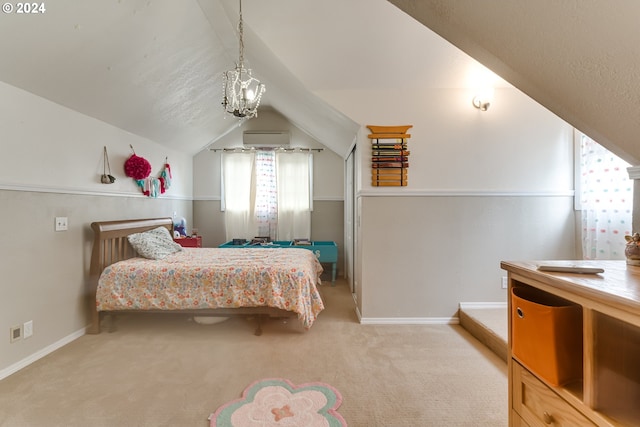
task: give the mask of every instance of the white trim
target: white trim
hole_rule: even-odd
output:
[[[344,198],[336,197],[313,197],[314,203],[319,201],[322,202],[344,202]],[[221,196],[194,196],[192,200],[195,201],[222,201]]]
[[[456,191],[448,190],[391,190],[386,189],[380,191],[376,190],[362,190],[358,192],[357,196],[362,197],[364,196],[369,197],[381,196],[388,197],[414,197],[418,196],[429,197],[573,197],[575,193],[574,190],[552,191],[509,191],[487,190],[460,190]]]
[[[316,201],[329,201],[344,202],[344,197],[321,197],[323,196],[318,197],[314,196],[313,200]]]
[[[66,187],[54,187],[35,185],[29,185],[5,183],[0,183],[0,190],[30,192],[80,195],[112,197],[135,197],[148,199],[149,197],[139,192],[109,192],[95,191],[78,188]],[[185,200],[192,200],[191,197],[164,194],[156,198],[158,199]]]
[[[459,324],[459,317],[433,317],[421,318],[409,317],[387,318],[365,318],[359,317],[360,324],[377,325],[440,325]]]
[[[355,309],[356,315],[360,324],[367,325],[443,325],[460,324],[459,317],[426,318],[363,318],[358,308],[357,301],[357,297],[355,293],[351,293],[356,304]]]
[[[11,365],[4,369],[0,370],[0,380],[5,378],[30,365],[38,360],[59,349],[86,334],[86,327],[73,333],[42,349],[22,360]]]
[[[574,197],[574,211],[582,211],[581,198],[582,188],[581,165],[581,145],[582,139],[585,135],[576,129],[574,128],[573,136],[574,142],[574,186],[576,197]]]
[[[627,168],[627,171],[630,179],[640,179],[640,166],[632,166]]]
[[[523,191],[515,192],[480,190],[462,190],[458,191],[444,190],[414,190],[394,192],[389,190],[385,191],[361,191],[357,193],[357,197],[385,196],[383,197],[415,197],[419,196],[428,197],[574,197],[575,193],[573,190],[550,192],[551,191],[529,192]],[[221,201],[221,196],[194,196],[192,201]],[[313,201],[332,201],[343,202],[345,198],[337,197],[314,197]],[[640,166],[638,170],[640,179]]]
[[[507,307],[507,302],[459,302],[459,308],[464,310],[465,309],[494,309],[499,308],[499,309]]]
[[[222,198],[219,196],[196,196],[191,200],[196,201],[222,201]]]
[[[308,156],[308,175],[309,179],[308,183],[309,205],[309,209],[312,213],[314,209],[314,191],[313,193],[314,185],[313,177],[314,175],[314,168],[313,170],[314,162],[313,153],[310,152]]]

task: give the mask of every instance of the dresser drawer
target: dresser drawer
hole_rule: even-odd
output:
[[[530,427],[522,418],[519,414],[512,409],[511,410],[511,417],[509,426],[512,427]]]
[[[586,426],[596,426],[590,421],[527,370],[513,360],[513,389],[512,404],[513,408],[530,427],[541,426],[567,427]]]

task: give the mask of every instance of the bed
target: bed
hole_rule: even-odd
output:
[[[91,224],[94,234],[90,271],[90,284],[89,301],[91,313],[91,326],[87,333],[101,333],[101,321],[105,314],[144,312],[187,313],[196,316],[251,316],[257,319],[256,335],[262,334],[261,323],[265,317],[287,317],[296,316],[305,329],[309,329],[324,307],[318,288],[322,267],[312,252],[305,249],[255,248],[230,249],[226,248],[177,248],[157,259],[147,254],[148,247],[141,247],[136,239],[160,236],[161,245],[172,245],[173,222],[171,218],[129,220],[97,222]],[[156,240],[151,240],[151,248],[155,250]],[[170,243],[166,242],[165,233],[169,236]]]

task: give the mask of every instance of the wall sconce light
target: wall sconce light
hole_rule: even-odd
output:
[[[486,86],[480,89],[476,94],[472,100],[472,103],[474,107],[482,111],[487,111],[490,106],[493,99],[494,91],[493,87]]]
[[[479,109],[482,111],[487,111],[491,104],[491,103],[487,98],[483,98],[480,96],[475,96],[472,101],[472,103],[474,107]]]

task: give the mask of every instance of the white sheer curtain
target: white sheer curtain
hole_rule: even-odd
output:
[[[251,206],[252,198],[254,157],[253,153],[247,152],[231,152],[222,154],[222,189],[223,193],[222,202],[222,208],[225,212],[226,238],[228,241],[234,238],[242,238],[249,239],[256,235],[255,222],[252,217],[252,211]]]
[[[312,155],[308,153],[288,152],[282,153],[271,151],[258,151],[256,152],[233,152],[223,153],[222,160],[222,193],[222,208],[225,212],[226,239],[241,238],[250,239],[257,236],[268,236],[273,240],[291,240],[295,238],[310,238],[310,217],[312,206]]]
[[[277,177],[278,211],[278,240],[291,240],[297,238],[311,238],[311,195],[312,157],[311,153],[299,153],[276,153]]]
[[[579,173],[580,205],[582,212],[582,240],[583,258],[588,259],[625,259],[624,251],[626,243],[624,236],[632,233],[633,181],[629,179],[627,169],[630,165],[585,135],[580,134],[580,169]]]

